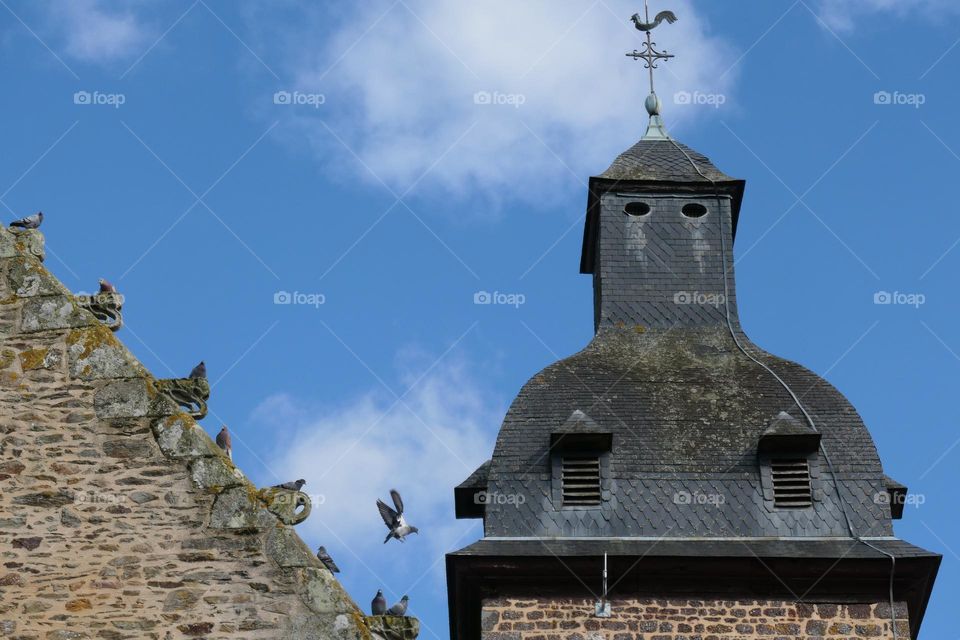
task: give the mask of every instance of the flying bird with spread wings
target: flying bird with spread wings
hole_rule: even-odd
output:
[[[662,23],[664,20],[670,24],[677,22],[678,18],[672,11],[666,10],[668,11],[662,11],[655,16],[653,22],[643,22],[641,16],[638,14],[634,14],[631,18],[637,29],[643,32],[647,32],[651,31]]]
[[[404,542],[404,538],[412,533],[419,534],[419,529],[406,523],[404,516],[404,507],[402,499],[399,493],[395,489],[391,489],[390,493],[395,509],[390,507],[380,499],[377,500],[377,507],[382,518],[385,524],[390,531],[384,541],[385,545],[391,538],[395,538],[401,542]]]

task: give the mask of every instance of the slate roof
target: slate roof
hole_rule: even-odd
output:
[[[893,532],[882,467],[872,438],[854,408],[833,386],[807,368],[767,353],[751,343],[739,327],[730,251],[743,183],[722,173],[703,155],[673,140],[642,140],[619,156],[606,172],[592,179],[583,261],[594,276],[596,310],[627,310],[610,320],[601,314],[597,335],[582,352],[547,367],[524,385],[504,419],[489,468],[479,470],[465,485],[487,474],[486,493],[504,497],[471,512],[483,514],[486,537],[740,537],[848,537],[850,525],[858,536],[890,536]],[[764,363],[801,398],[836,469],[833,475],[822,452],[809,449],[813,507],[776,508],[769,469],[760,462],[759,440],[772,425],[806,442],[801,433],[810,428],[789,391],[755,359]],[[597,506],[562,506],[556,433],[583,427],[609,435],[610,450],[601,455],[601,504]],[[649,222],[632,222],[624,217],[618,180],[650,192],[654,209]],[[692,222],[680,216],[680,205],[700,193],[711,198],[723,191],[735,199],[726,210],[718,195],[714,214]],[[728,305],[687,304],[675,296],[680,292],[724,291]],[[741,352],[731,332],[751,356]],[[783,411],[794,417],[784,422]]]
[[[616,158],[609,168],[598,177],[606,179],[640,181],[697,182],[709,182],[695,170],[690,161],[693,160],[707,177],[716,182],[731,182],[736,180],[718,170],[707,157],[681,143],[671,140],[641,140]]]
[[[714,540],[626,539],[555,539],[535,540],[484,538],[450,555],[461,556],[490,556],[505,557],[546,556],[555,557],[601,556],[654,557],[742,557],[747,549],[752,555],[762,558],[838,558],[887,560],[887,556],[865,544],[846,538],[806,540],[801,538],[786,538],[755,540]],[[896,538],[869,539],[869,544],[901,558],[938,558],[938,555]]]
[[[634,328],[602,330],[584,351],[545,368],[522,388],[503,422],[489,471],[488,492],[523,498],[486,505],[485,535],[527,537],[588,536],[743,537],[849,535],[833,480],[820,453],[817,499],[810,509],[777,509],[765,498],[758,469],[757,444],[772,420],[782,411],[797,411],[793,400],[775,378],[737,349],[726,327],[636,333]],[[832,459],[854,531],[863,536],[892,535],[889,506],[876,496],[885,491],[884,475],[872,438],[851,404],[825,380],[797,364],[763,352],[740,333],[741,343],[801,394]],[[549,446],[551,434],[578,409],[614,436],[603,488],[605,500],[599,508],[563,508],[556,499]]]

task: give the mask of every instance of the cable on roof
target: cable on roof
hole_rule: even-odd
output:
[[[727,266],[727,252],[721,217],[721,255],[723,263],[723,277],[725,316],[727,328],[736,346],[742,353],[769,373],[786,390],[802,413],[813,431],[820,433],[812,417],[790,385],[769,366],[748,352],[741,343],[733,326],[730,315],[729,286]],[[893,640],[898,640],[897,622],[895,609],[894,586],[896,563],[895,555],[866,541],[855,532],[848,514],[834,466],[821,438],[819,448],[827,463],[849,534],[851,538],[890,558],[891,564],[889,583],[889,600]],[[715,181],[705,174],[689,154],[672,137],[668,139],[684,156],[698,174],[713,185],[718,208],[718,215],[721,210],[721,198]]]

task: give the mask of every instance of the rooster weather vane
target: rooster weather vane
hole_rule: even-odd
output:
[[[661,103],[655,92],[654,81],[654,69],[658,68],[658,62],[668,60],[675,57],[665,51],[661,52],[656,49],[656,44],[652,39],[651,32],[665,20],[669,25],[675,23],[678,19],[672,11],[660,11],[651,22],[648,1],[644,0],[645,14],[643,20],[638,13],[633,15],[631,19],[637,29],[646,34],[646,40],[643,44],[643,49],[627,53],[625,56],[645,61],[645,68],[649,70],[650,95],[647,99],[645,106],[651,118],[651,125],[646,137],[668,137],[660,119],[660,113]]]

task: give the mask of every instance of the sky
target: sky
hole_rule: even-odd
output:
[[[188,0],[0,0],[0,68],[6,89],[1,105],[0,203],[9,219],[44,210],[48,268],[77,293],[92,290],[104,276],[126,296],[121,338],[157,377],[181,377],[205,359],[213,389],[205,428],[212,434],[229,424],[238,465],[260,486],[305,477],[315,512],[297,531],[311,545],[324,544],[342,569],[339,578],[362,607],[380,587],[391,601],[407,593],[427,640],[448,638],[443,555],[481,537],[479,522],[454,520],[453,488],[489,457],[504,413],[524,381],[549,364],[581,349],[592,337],[592,283],[578,271],[588,176],[599,174],[645,130],[646,71],[623,54],[641,43],[629,20],[640,0],[443,2],[439,0],[340,2]],[[921,637],[956,637],[950,608],[960,588],[955,482],[960,453],[956,388],[960,366],[956,277],[960,262],[958,83],[960,11],[953,0],[796,0],[731,3],[655,0],[650,10],[672,9],[681,20],[656,30],[657,45],[675,55],[656,75],[670,133],[748,184],[735,247],[741,321],[756,344],[822,374],[851,399],[872,431],[887,473],[909,487],[911,498],[896,534],[945,556]],[[374,502],[396,486],[422,535],[387,545]]]

